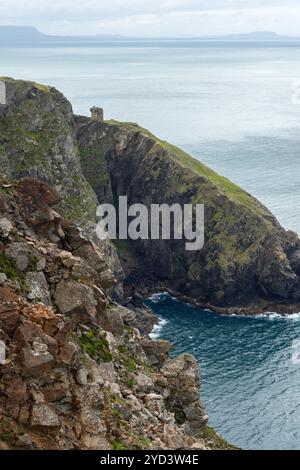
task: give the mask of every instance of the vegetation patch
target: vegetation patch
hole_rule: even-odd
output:
[[[115,450],[119,451],[122,450],[127,450],[127,448],[123,442],[120,438],[115,438],[111,443],[112,449]]]
[[[112,355],[109,348],[109,345],[106,339],[102,337],[96,337],[92,331],[83,334],[79,339],[79,343],[83,350],[92,358],[98,362],[112,362]]]
[[[12,281],[18,282],[20,286],[21,293],[25,295],[29,292],[25,279],[22,274],[17,271],[16,265],[14,261],[7,258],[4,253],[0,253],[0,272],[6,274],[7,278]]]
[[[119,347],[119,356],[120,362],[123,366],[126,369],[130,372],[135,372],[137,369],[137,365],[136,361],[134,357],[131,353],[126,345]]]
[[[207,440],[210,446],[213,450],[239,450],[238,448],[230,444],[224,439],[219,436],[214,429],[208,426],[204,426],[201,430],[200,435],[203,439]]]

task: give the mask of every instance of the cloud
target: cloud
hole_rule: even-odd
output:
[[[125,0],[59,0],[7,0],[0,3],[0,23],[5,24],[16,24],[33,25],[48,33],[69,34],[90,34],[103,33],[107,34],[156,35],[197,35],[201,34],[210,35],[237,32],[246,32],[259,29],[274,30],[283,33],[297,34],[300,15],[300,9],[299,0],[286,0],[283,5],[282,0]]]

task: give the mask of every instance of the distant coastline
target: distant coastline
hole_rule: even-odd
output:
[[[197,36],[189,37],[185,36],[179,37],[162,37],[158,36],[148,37],[144,37],[113,35],[104,35],[66,36],[52,35],[46,34],[40,31],[35,27],[27,26],[18,26],[0,25],[0,45],[18,44],[21,42],[54,43],[79,41],[88,43],[95,42],[99,43],[108,41],[113,42],[142,42],[144,43],[156,41],[179,42],[238,42],[257,43],[261,42],[282,43],[300,43],[300,37],[286,36],[282,36],[274,32],[262,31],[239,34],[235,34],[208,36]]]

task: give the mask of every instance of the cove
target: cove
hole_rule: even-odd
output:
[[[151,297],[146,303],[162,321],[153,333],[154,337],[164,338],[176,345],[172,356],[184,353],[191,353],[197,358],[201,371],[202,384],[201,389],[201,396],[210,419],[209,424],[232,444],[244,449],[300,449],[300,365],[292,360],[294,352],[293,343],[300,339],[300,313],[284,317],[274,314],[246,317],[219,315],[209,311],[200,310],[182,303],[166,294],[160,294]]]

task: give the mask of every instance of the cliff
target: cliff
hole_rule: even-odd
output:
[[[167,357],[172,345],[164,341],[152,341],[147,335],[156,320],[146,311],[139,309],[131,310],[112,302],[106,292],[114,283],[114,278],[106,262],[105,256],[94,243],[84,237],[78,228],[65,221],[52,207],[60,200],[57,193],[45,184],[30,178],[25,178],[16,183],[0,178],[0,340],[6,347],[6,361],[0,365],[0,449],[172,449],[183,448],[196,449],[229,448],[230,446],[207,427],[207,418],[199,398],[200,377],[196,361],[192,356],[184,355],[171,360]],[[143,335],[137,329],[143,315]],[[144,319],[146,315],[149,319],[146,326]]]
[[[278,311],[287,312],[300,307],[299,237],[294,233],[283,229],[272,214],[257,200],[227,179],[220,176],[181,150],[157,138],[135,124],[111,121],[98,123],[78,120],[77,131],[83,173],[94,189],[100,202],[117,201],[119,196],[128,195],[128,204],[143,203],[148,207],[153,203],[205,204],[205,247],[199,252],[186,252],[183,241],[143,240],[117,243],[125,272],[128,292],[134,286],[150,292],[166,289],[199,305],[222,312],[248,313],[274,309]]]
[[[74,134],[75,130],[71,105],[62,94],[53,88],[26,81],[18,81],[1,77],[0,81],[6,85],[6,106],[0,106],[0,161],[1,173],[10,178],[19,179],[25,176],[30,176],[46,182],[58,191],[62,197],[62,203],[59,207],[62,213],[84,228],[89,228],[94,225],[97,201],[93,190],[82,175],[78,148]]]

